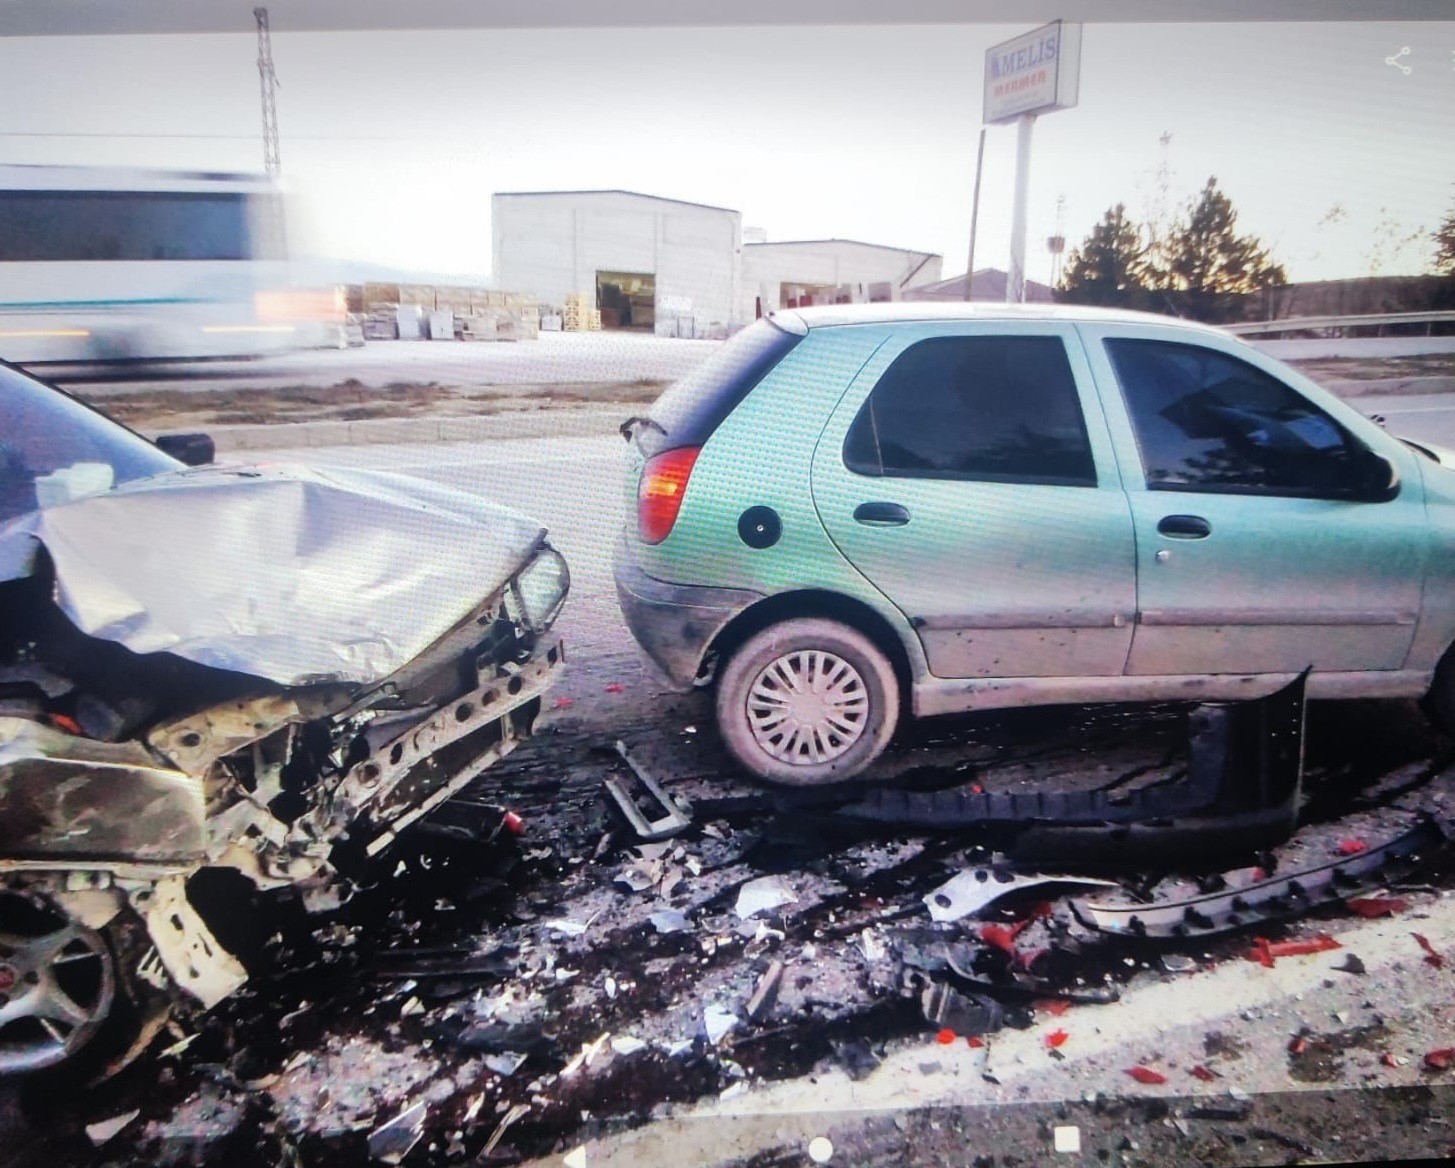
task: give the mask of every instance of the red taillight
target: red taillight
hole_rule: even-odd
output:
[[[668,451],[651,458],[644,467],[638,490],[638,518],[640,539],[649,544],[661,543],[668,535],[675,524],[693,467],[700,452],[700,447],[685,447]]]

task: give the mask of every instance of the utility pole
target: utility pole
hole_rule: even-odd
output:
[[[262,107],[264,159],[265,169],[270,178],[277,179],[281,171],[276,102],[276,92],[277,80],[272,57],[269,15],[266,7],[257,7],[253,11],[257,26],[258,46],[258,67],[260,76]]]

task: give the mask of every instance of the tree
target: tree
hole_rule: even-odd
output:
[[[1286,270],[1272,259],[1269,251],[1256,236],[1236,234],[1237,215],[1228,196],[1218,189],[1216,178],[1212,177],[1177,222],[1166,246],[1165,267],[1157,273],[1157,284],[1183,294],[1180,298],[1190,315],[1203,319],[1225,318],[1242,295],[1287,282]]]
[[[1436,250],[1434,266],[1437,274],[1451,276],[1455,276],[1455,206],[1452,206],[1439,226],[1433,234]]]
[[[1060,287],[1064,299],[1071,302],[1107,306],[1126,306],[1145,291],[1148,274],[1143,230],[1127,216],[1125,204],[1119,203],[1107,211],[1080,246],[1072,250],[1067,259]]]

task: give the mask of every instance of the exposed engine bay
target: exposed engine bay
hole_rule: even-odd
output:
[[[0,525],[0,546],[26,569],[0,582],[0,1073],[31,1071],[64,1062],[91,1041],[132,977],[188,1006],[209,1008],[241,987],[248,975],[188,896],[188,880],[207,867],[234,869],[261,891],[290,887],[311,912],[337,908],[351,895],[351,882],[399,836],[531,735],[564,656],[549,631],[569,588],[568,568],[533,520],[403,478],[214,470],[180,473],[190,484],[144,484]],[[374,597],[357,581],[343,594],[321,580],[367,555],[393,559],[389,585]],[[161,503],[172,528],[193,526],[188,557],[148,557],[140,548]],[[271,568],[237,586],[252,551],[238,531],[292,550],[286,572]],[[247,515],[260,480],[293,504]],[[93,522],[95,540],[76,541]]]

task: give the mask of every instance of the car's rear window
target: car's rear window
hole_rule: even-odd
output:
[[[702,445],[730,413],[802,338],[774,324],[769,318],[762,318],[727,341],[712,357],[667,388],[652,407],[649,416],[662,430],[639,429],[639,437],[649,455],[665,449]]]

